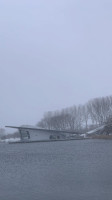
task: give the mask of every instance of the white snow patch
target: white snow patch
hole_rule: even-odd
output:
[[[16,142],[21,140],[18,138],[9,138],[11,139],[0,140],[0,142],[8,143],[11,142]]]
[[[82,134],[79,136],[86,138],[87,138],[87,135],[86,134]]]

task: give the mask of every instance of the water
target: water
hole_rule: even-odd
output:
[[[0,144],[0,200],[66,200],[112,200],[112,140],[77,140],[75,141],[43,143],[16,144]]]

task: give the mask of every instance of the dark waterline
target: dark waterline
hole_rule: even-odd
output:
[[[76,140],[76,141],[44,143],[15,144],[11,145],[7,144],[0,144],[0,200],[66,200],[112,200],[112,140]]]

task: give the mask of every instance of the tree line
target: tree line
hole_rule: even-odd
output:
[[[86,104],[77,106],[75,105],[71,107],[65,108],[61,110],[57,111],[50,111],[44,114],[44,116],[37,124],[38,127],[49,129],[58,130],[62,130],[81,131],[86,131],[90,129],[92,127],[96,127],[100,126],[106,122],[112,115],[112,96],[108,96],[106,97],[102,97],[93,99],[88,101]]]

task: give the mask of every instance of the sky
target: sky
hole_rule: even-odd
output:
[[[19,126],[24,124],[35,125],[43,116],[44,112],[57,110],[75,105],[82,104],[93,98],[98,97],[112,95],[112,0],[55,0],[21,0],[17,1],[13,0],[1,0],[0,3],[0,127],[4,127],[6,125],[12,125]]]

